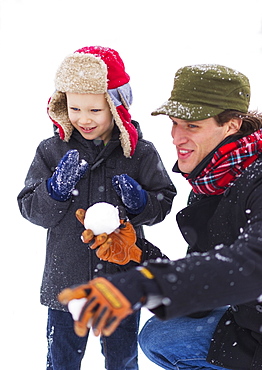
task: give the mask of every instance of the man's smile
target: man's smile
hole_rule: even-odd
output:
[[[191,154],[192,152],[193,154],[193,150],[185,149],[181,149],[177,148],[177,154],[179,159],[184,159],[188,158]]]

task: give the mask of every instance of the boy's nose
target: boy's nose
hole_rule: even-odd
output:
[[[88,124],[92,123],[92,119],[90,118],[88,114],[82,114],[79,121],[81,124]]]

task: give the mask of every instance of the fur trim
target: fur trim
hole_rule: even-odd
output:
[[[90,54],[78,53],[74,53],[65,58],[58,70],[56,74],[55,83],[56,89],[61,92],[82,93],[88,93],[101,94],[107,92],[107,66],[101,59]]]
[[[65,141],[68,142],[71,136],[73,129],[74,128],[69,119],[68,114],[67,107],[66,94],[62,92],[58,91],[56,91],[52,96],[49,102],[48,107],[48,113],[54,124],[59,128],[60,138]],[[61,130],[62,127],[62,132]]]

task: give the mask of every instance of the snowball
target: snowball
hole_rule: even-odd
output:
[[[95,204],[87,209],[84,221],[84,225],[86,229],[89,229],[93,231],[94,235],[98,235],[102,233],[106,233],[109,234],[118,228],[120,224],[119,215],[118,209],[112,205],[104,202],[100,202]]]
[[[86,298],[83,298],[79,299],[74,299],[70,301],[69,301],[68,305],[68,309],[72,316],[75,321],[77,321],[78,320],[83,307],[84,307],[85,303],[86,305],[87,300]]]

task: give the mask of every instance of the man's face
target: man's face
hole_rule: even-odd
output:
[[[172,132],[173,144],[176,146],[178,159],[178,166],[181,172],[190,174],[197,165],[221,142],[228,136],[238,131],[233,127],[231,121],[227,122],[223,126],[219,126],[213,117],[199,121],[186,121],[174,117],[170,117],[173,123]]]

